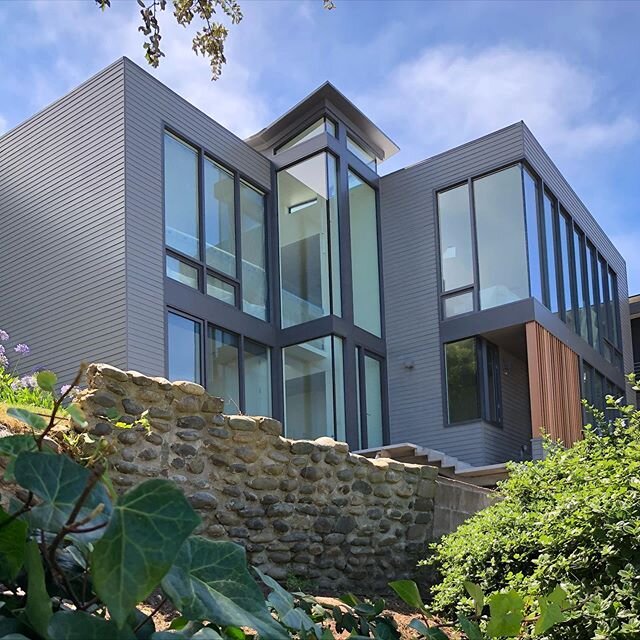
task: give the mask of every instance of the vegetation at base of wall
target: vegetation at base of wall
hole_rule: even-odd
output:
[[[606,413],[592,409],[594,425],[586,428],[584,439],[569,449],[547,443],[547,456],[544,461],[512,465],[510,477],[499,487],[504,499],[479,513],[437,544],[427,562],[439,570],[442,579],[434,588],[434,609],[450,614],[471,611],[474,607],[464,592],[463,581],[470,580],[488,592],[514,589],[525,597],[546,592],[561,584],[573,602],[578,603],[567,622],[557,627],[547,636],[556,640],[609,639],[640,637],[640,412],[608,395]],[[631,383],[639,390],[634,376],[630,376]]]
[[[417,614],[402,634],[392,617],[384,612],[384,600],[362,601],[350,595],[343,598],[344,606],[326,607],[306,594],[291,594],[270,577],[253,570],[269,591],[267,599],[246,562],[244,548],[231,542],[209,540],[194,533],[201,520],[176,484],[164,479],[150,479],[117,496],[109,479],[107,456],[101,451],[78,461],[45,445],[55,426],[57,413],[81,377],[82,368],[72,386],[56,394],[57,377],[51,371],[40,371],[36,376],[37,387],[54,398],[50,419],[23,409],[10,409],[10,414],[22,420],[30,431],[0,439],[0,460],[4,469],[3,481],[11,488],[0,509],[0,638],[11,640],[166,640],[186,638],[197,640],[289,640],[331,640],[344,632],[354,639],[399,640],[403,638],[446,640],[463,632],[471,640],[518,636],[532,625],[542,633],[565,619],[566,593],[559,587],[543,598],[524,598],[513,591],[496,593],[486,598],[478,585],[465,584],[475,603],[475,612],[452,623],[435,622],[413,581],[397,581],[389,585]],[[168,630],[156,631],[153,615],[167,601],[180,613]],[[160,606],[148,615],[140,604],[158,589],[163,595]],[[83,430],[87,424],[80,410],[73,404],[66,407],[70,421]]]

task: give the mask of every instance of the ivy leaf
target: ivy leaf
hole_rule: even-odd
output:
[[[566,620],[566,617],[561,608],[567,605],[567,596],[565,591],[558,585],[547,597],[541,598],[539,603],[540,609],[540,616],[537,621],[534,630],[535,635],[542,635],[552,627],[557,624]]]
[[[26,522],[18,519],[13,520],[7,524],[3,524],[11,518],[0,506],[0,580],[9,583],[13,582],[22,567],[24,563],[28,528]]]
[[[47,425],[47,423],[43,417],[28,410],[15,407],[12,407],[7,410],[7,414],[26,424],[35,430],[43,430]]]
[[[28,515],[31,527],[57,533],[63,528],[76,504],[86,487],[93,472],[62,455],[53,455],[40,452],[19,454],[15,463],[15,478],[21,486],[31,491],[42,500],[42,503],[32,508]],[[99,482],[89,494],[78,514],[78,520],[87,517],[102,504],[102,512],[95,514],[88,526],[93,526],[107,522],[111,511],[111,503],[103,485]],[[100,537],[102,529],[87,534],[73,534],[73,536],[86,542]]]
[[[27,599],[25,610],[25,615],[29,624],[37,633],[45,638],[49,637],[47,630],[52,613],[51,601],[46,589],[43,567],[39,548],[36,542],[32,540],[26,545],[25,564],[28,576]]]
[[[432,640],[449,640],[447,635],[440,629],[433,627],[428,627],[423,620],[417,619],[413,619],[407,626],[417,631],[425,638]]]
[[[88,424],[86,420],[85,416],[81,409],[75,404],[69,404],[65,409],[66,412],[75,424],[82,428],[86,428]]]
[[[406,604],[422,611],[425,611],[425,606],[422,600],[417,586],[415,582],[411,580],[401,580],[390,582],[389,585],[395,592]]]
[[[193,620],[208,620],[223,626],[247,626],[257,631],[260,636],[274,640],[288,640],[289,634],[270,615],[261,591],[247,570],[245,550],[238,545],[225,541],[213,541],[197,536],[191,536],[182,547],[173,566],[162,581],[162,588],[182,614]]]
[[[134,633],[129,627],[119,630],[114,622],[94,615],[79,611],[60,611],[52,616],[48,630],[50,640],[137,640]]]
[[[57,381],[57,377],[55,373],[51,371],[44,370],[40,371],[36,374],[36,380],[37,384],[42,390],[54,393],[54,387]]]
[[[150,594],[172,565],[182,544],[201,520],[189,504],[181,491],[170,481],[154,479],[142,483],[121,497],[114,507],[110,522],[102,537],[95,545],[91,565],[95,591],[107,606],[114,621],[121,628],[132,609]]]
[[[31,435],[27,434],[22,434],[0,438],[0,456],[5,456],[9,458],[4,475],[4,481],[11,482],[15,481],[14,473],[15,461],[18,455],[25,451],[37,451],[37,446],[35,438]]]
[[[465,634],[469,640],[483,640],[483,636],[481,631],[477,623],[470,621],[468,618],[461,614],[458,615],[458,620],[460,627]]]
[[[514,637],[518,636],[521,630],[523,615],[524,600],[517,592],[511,590],[505,593],[495,593],[489,598],[490,618],[486,628],[487,635],[491,637]]]
[[[477,616],[481,615],[485,602],[485,596],[483,591],[480,586],[469,581],[465,581],[464,584],[465,588],[473,600],[475,605],[475,612]]]

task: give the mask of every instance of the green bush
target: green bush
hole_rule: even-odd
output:
[[[606,421],[603,413],[593,410],[595,426],[586,428],[584,439],[569,449],[547,443],[547,456],[543,461],[512,464],[510,476],[500,487],[503,499],[475,516],[435,546],[425,563],[437,567],[442,580],[433,589],[435,609],[449,614],[471,610],[471,604],[465,596],[463,582],[468,579],[489,592],[513,588],[525,596],[547,592],[561,584],[576,605],[567,622],[553,629],[550,638],[566,640],[640,638],[640,412],[608,396],[607,400],[612,419]]]

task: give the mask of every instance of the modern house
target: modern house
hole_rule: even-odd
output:
[[[288,437],[315,438],[325,435],[348,441],[352,449],[429,457],[462,472],[539,455],[542,430],[572,443],[583,425],[582,395],[600,404],[606,392],[625,394],[624,372],[634,367],[625,262],[522,121],[399,171],[380,177],[377,166],[400,149],[333,85],[326,83],[270,125],[243,141],[124,57],[0,138],[0,326],[30,342],[34,354],[21,363],[27,368],[42,364],[71,378],[81,360],[103,361],[149,374],[197,381],[225,399],[228,410],[281,418]]]

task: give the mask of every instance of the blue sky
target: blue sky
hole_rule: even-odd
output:
[[[163,19],[165,55],[157,72],[145,64],[138,31],[138,7],[134,0],[112,0],[113,7],[102,14],[91,0],[0,1],[0,132],[12,127],[117,58],[125,54],[241,137],[256,132],[328,78],[400,145],[401,152],[380,168],[383,174],[522,119],[526,122],[627,260],[631,293],[640,291],[640,207],[638,198],[640,165],[640,2],[440,2],[389,0],[337,0],[335,11],[322,10],[322,0],[241,0],[245,20],[232,30],[227,47],[228,63],[219,82],[210,82],[207,62],[191,53],[191,32]]]

